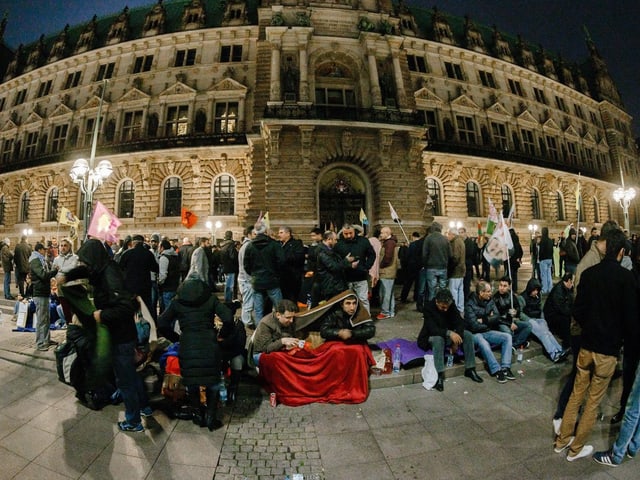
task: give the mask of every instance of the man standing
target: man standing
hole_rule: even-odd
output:
[[[13,261],[14,255],[10,248],[10,238],[5,238],[2,244],[2,247],[0,251],[0,257],[2,266],[4,273],[4,298],[9,300],[13,300],[14,298],[11,294],[10,290],[11,278],[11,273],[13,270]]]
[[[152,298],[152,287],[151,272],[158,274],[159,268],[153,253],[144,246],[144,236],[135,234],[132,238],[133,244],[132,248],[123,253],[120,262],[120,266],[123,270],[126,290],[140,296],[149,310],[154,320],[157,320],[157,309],[153,309]]]
[[[375,317],[379,320],[395,317],[395,301],[393,289],[398,268],[398,252],[397,241],[390,228],[385,226],[381,228],[382,256],[380,263],[381,303],[381,312]]]
[[[55,270],[50,270],[45,258],[46,250],[45,246],[41,243],[37,243],[34,250],[29,259],[29,264],[33,289],[34,300],[36,307],[37,320],[36,333],[36,348],[40,351],[47,351],[51,345],[56,345],[57,343],[50,340],[50,328],[49,297],[51,293],[51,288],[50,284],[51,280],[56,274]]]
[[[455,306],[451,308],[454,300],[450,290],[442,289],[437,292],[433,300],[427,303],[424,308],[424,322],[417,341],[419,347],[424,350],[432,349],[436,371],[438,372],[438,379],[434,389],[440,391],[444,390],[445,368],[444,361],[445,347],[450,347],[451,353],[456,353],[462,345],[465,362],[465,376],[479,383],[484,382],[475,369],[475,354],[473,334],[464,328],[464,321]]]
[[[479,249],[476,242],[473,238],[469,237],[465,228],[461,227],[458,231],[458,233],[464,242],[465,252],[465,273],[463,283],[464,297],[465,303],[470,294],[471,288],[471,284],[473,277],[473,269],[479,254]]]
[[[220,255],[222,267],[222,271],[225,277],[224,301],[228,303],[232,302],[234,297],[234,289],[236,280],[236,276],[238,272],[238,251],[235,244],[232,231],[226,231],[224,235],[224,240],[220,247]]]
[[[241,320],[245,326],[255,325],[252,318],[252,313],[254,310],[254,292],[251,283],[251,277],[244,268],[244,258],[246,250],[251,241],[255,237],[255,232],[253,226],[250,226],[244,229],[244,235],[242,244],[238,253],[238,283],[242,301]]]
[[[560,453],[569,448],[567,460],[572,461],[588,456],[593,452],[593,446],[584,444],[594,423],[599,405],[606,391],[615,369],[617,358],[624,338],[634,338],[638,314],[637,297],[634,274],[619,265],[624,253],[626,239],[622,231],[616,230],[606,237],[606,255],[600,263],[584,271],[577,289],[577,293],[573,309],[573,316],[582,328],[581,346],[577,361],[577,373],[572,393],[566,408],[559,434],[555,443],[555,452]],[[586,395],[587,399],[574,438],[573,434],[579,409]]]
[[[552,278],[553,246],[553,241],[549,236],[548,227],[543,227],[541,238],[539,244],[538,254],[537,258],[539,266],[542,286],[541,294],[545,295],[549,293],[553,287]]]
[[[180,282],[180,268],[178,256],[168,240],[164,239],[160,242],[159,249],[159,266],[158,283],[160,295],[159,301],[160,307],[160,313],[162,313],[168,308],[176,293]]]
[[[25,298],[25,283],[27,275],[29,272],[29,260],[32,252],[32,248],[27,242],[27,237],[23,235],[21,238],[20,243],[15,247],[14,254],[14,258],[16,282],[21,296]]]
[[[430,232],[424,241],[422,255],[422,263],[426,273],[426,278],[427,286],[426,299],[429,301],[433,299],[438,288],[447,288],[447,271],[449,260],[451,256],[451,247],[449,241],[442,233],[442,226],[437,222],[433,222],[430,228]]]
[[[158,273],[153,271],[150,273],[151,279],[151,299],[152,311],[157,312],[159,301],[159,296]],[[159,244],[161,239],[159,233],[155,233],[151,235],[149,246],[150,245],[149,249],[153,255],[156,263],[159,263]]]
[[[316,306],[318,301],[327,300],[343,291],[347,290],[346,271],[352,267],[352,263],[345,259],[335,252],[334,248],[337,242],[337,234],[332,231],[326,231],[322,237],[322,242],[315,251],[315,268],[314,283],[316,287],[318,298],[314,300],[313,306]]]
[[[412,232],[412,240],[408,247],[405,261],[401,265],[403,273],[403,286],[400,297],[402,303],[408,303],[408,296],[412,286],[414,290],[413,295],[413,302],[417,301],[417,281],[419,272],[421,268],[423,238],[421,238],[419,232]]]
[[[304,270],[305,253],[304,246],[301,240],[294,238],[291,228],[287,226],[283,226],[278,230],[278,235],[282,248],[284,260],[282,266],[280,278],[280,285],[283,298],[289,299],[295,302],[298,301]]]
[[[336,252],[345,259],[350,260],[355,267],[349,269],[346,273],[347,286],[356,293],[361,304],[370,312],[370,308],[368,296],[368,283],[369,271],[376,260],[376,253],[368,239],[357,234],[355,226],[351,224],[345,224],[342,228],[342,235],[335,247]]]
[[[196,240],[198,246],[192,252],[189,269],[187,273],[187,277],[192,274],[196,274],[204,282],[212,288],[213,287],[210,282],[209,274],[210,264],[207,253],[207,248],[208,238],[204,237],[201,237]]]
[[[77,255],[73,253],[72,247],[71,240],[65,237],[61,242],[60,247],[59,254],[53,261],[53,267],[57,272],[66,273],[68,272],[77,266],[78,260]]]
[[[189,271],[191,264],[191,259],[194,249],[194,247],[189,238],[190,237],[184,237],[178,253],[179,257],[180,264],[180,268],[181,282],[185,280]]]
[[[452,295],[456,307],[462,317],[464,314],[465,299],[464,292],[464,279],[466,271],[465,252],[465,244],[463,239],[459,236],[456,228],[453,227],[448,230],[447,235],[451,248],[451,257],[449,262],[448,275],[448,285]]]

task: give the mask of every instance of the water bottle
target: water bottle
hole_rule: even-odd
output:
[[[450,350],[446,357],[446,365],[448,368],[453,367],[454,363],[454,356],[452,352]]]
[[[401,362],[401,351],[400,344],[396,344],[395,350],[393,356],[393,373],[398,373],[400,372]]]
[[[517,361],[518,363],[522,363],[523,359],[523,355],[524,351],[523,345],[522,347],[521,345],[517,353]]]
[[[312,307],[312,298],[310,293],[307,293],[306,300],[307,311],[308,309],[309,311]]]
[[[221,402],[226,403],[227,399],[227,391],[225,381],[224,374],[222,374],[219,386],[219,397]]]

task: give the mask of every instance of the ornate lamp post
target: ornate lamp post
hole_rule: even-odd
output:
[[[622,166],[620,166],[621,187],[617,189],[613,192],[613,196],[614,200],[618,202],[623,209],[624,221],[624,227],[627,232],[629,231],[629,214],[628,210],[631,202],[636,196],[636,192],[634,188],[630,187],[627,189],[625,189],[623,172],[622,170]]]
[[[98,166],[94,168],[97,143],[100,127],[101,116],[104,94],[106,87],[106,80],[104,80],[93,133],[91,151],[89,161],[82,158],[77,159],[74,163],[70,172],[70,176],[73,182],[79,184],[80,189],[84,194],[84,204],[83,204],[85,223],[85,239],[87,238],[92,208],[93,195],[97,189],[111,174],[113,169],[111,162],[107,160],[103,160],[99,162]]]
[[[530,224],[528,225],[528,229],[530,232],[531,238],[535,238],[534,237],[538,229],[538,225],[534,224]]]

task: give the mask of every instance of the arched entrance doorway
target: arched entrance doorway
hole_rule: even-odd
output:
[[[344,223],[361,224],[360,215],[361,208],[367,215],[367,187],[364,179],[360,172],[348,166],[341,165],[330,168],[320,176],[318,185],[319,197],[319,214],[320,228],[327,230],[332,228],[338,231]]]

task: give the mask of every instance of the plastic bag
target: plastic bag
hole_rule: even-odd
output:
[[[434,387],[438,379],[438,374],[435,367],[434,358],[432,354],[425,354],[424,357],[425,364],[421,371],[422,375],[423,381],[422,385],[425,389],[430,390]]]

